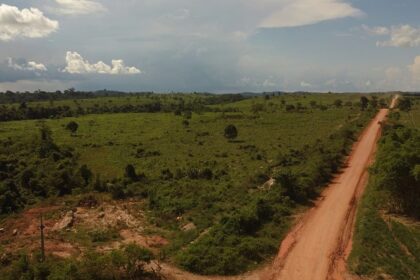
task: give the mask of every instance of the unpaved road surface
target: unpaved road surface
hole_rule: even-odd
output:
[[[362,134],[347,162],[347,167],[343,169],[341,174],[337,176],[332,184],[327,188],[322,197],[315,207],[309,211],[303,219],[289,234],[282,243],[279,254],[274,263],[272,272],[265,279],[310,280],[341,279],[346,279],[346,268],[345,261],[351,249],[351,240],[357,204],[367,180],[367,168],[370,164],[376,148],[376,144],[381,131],[381,122],[385,120],[389,109],[382,109]]]

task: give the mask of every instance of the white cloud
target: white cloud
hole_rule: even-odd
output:
[[[274,82],[270,80],[272,79],[267,79],[263,82],[262,86],[265,88],[272,88],[277,87],[277,84]]]
[[[368,33],[372,35],[387,35],[391,32],[390,31],[387,27],[380,26],[374,27],[370,27],[366,25],[362,25],[362,29]]]
[[[289,0],[278,10],[274,11],[271,15],[264,19],[260,25],[260,27],[266,28],[287,27],[293,27],[313,24],[324,21],[348,17],[358,17],[363,15],[362,11],[340,0]]]
[[[401,78],[403,74],[401,69],[398,67],[387,67],[389,68],[385,69],[385,73],[386,81],[391,82],[399,81]]]
[[[417,56],[415,59],[413,64],[408,66],[411,73],[413,81],[414,83],[420,82],[420,56]]]
[[[54,8],[52,8],[52,10],[60,14],[69,15],[81,15],[102,12],[106,11],[106,8],[100,3],[94,1],[88,0],[55,0],[56,4],[57,2],[58,7]]]
[[[35,8],[25,9],[19,10],[17,7],[4,4],[0,4],[0,40],[5,41],[9,41],[19,37],[38,38],[47,36],[59,28],[59,23],[44,16],[40,10]]]
[[[169,13],[164,16],[165,17],[169,19],[176,20],[184,20],[190,17],[191,14],[189,9],[183,8],[179,9],[178,9],[172,13]]]
[[[416,28],[409,25],[402,25],[398,26],[392,26],[391,28],[381,27],[371,27],[363,26],[364,30],[373,35],[388,35],[390,36],[389,40],[383,41],[379,41],[376,43],[378,47],[416,47],[420,46],[420,28]]]
[[[332,87],[336,87],[337,85],[337,80],[335,79],[329,79],[331,80],[327,80],[325,83],[326,86]]]
[[[303,88],[307,88],[312,87],[312,84],[305,81],[301,81],[300,86]]]
[[[236,31],[232,33],[234,39],[239,40],[237,41],[242,41],[246,40],[249,36],[249,34],[245,32],[241,31]]]
[[[94,64],[89,63],[89,61],[85,60],[80,54],[76,52],[72,52],[68,51],[66,55],[66,61],[67,65],[63,71],[72,74],[79,74],[96,73],[100,74],[123,75],[127,75],[140,74],[141,70],[135,67],[129,67],[125,66],[123,60],[112,60],[112,66],[108,65],[104,62],[100,61]]]
[[[30,61],[26,63],[21,64],[14,62],[12,58],[8,58],[8,67],[15,69],[13,70],[28,71],[47,71],[47,69],[45,65],[41,63],[37,63],[33,61]]]
[[[420,55],[414,59],[413,64],[406,66],[393,66],[384,69],[385,78],[381,80],[378,80],[376,84],[378,85],[381,90],[401,90],[405,91],[418,90],[418,86],[420,81]]]

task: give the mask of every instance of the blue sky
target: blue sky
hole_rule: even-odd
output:
[[[420,1],[416,0],[253,0],[215,0],[209,1],[189,0],[10,0],[0,2],[0,91],[10,90],[21,91],[40,89],[47,90],[61,90],[71,87],[83,90],[110,89],[130,91],[200,91],[223,92],[260,91],[363,91],[420,90]]]

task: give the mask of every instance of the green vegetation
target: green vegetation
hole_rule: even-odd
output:
[[[49,258],[48,262],[39,262],[39,255],[30,256],[23,252],[14,256],[12,255],[3,255],[2,260],[2,279],[8,280],[23,279],[52,280],[98,280],[141,279],[149,280],[160,279],[157,273],[145,267],[154,259],[152,252],[133,244],[129,244],[125,248],[107,253],[88,252],[80,259],[68,259],[64,260]]]
[[[81,189],[86,187],[90,182],[91,178],[86,167],[78,167],[77,157],[71,148],[65,148],[57,146],[52,137],[50,129],[42,122],[39,128],[39,135],[34,136],[31,142],[26,142],[15,139],[8,138],[0,141],[0,210],[2,214],[16,211],[22,208],[26,205],[35,203],[38,199],[53,196],[61,196],[73,193],[76,188]]]
[[[404,112],[391,112],[389,122],[384,128],[384,134],[380,142],[376,162],[371,171],[372,175],[366,192],[359,209],[352,253],[350,257],[350,266],[355,274],[369,276],[375,279],[386,279],[390,277],[394,279],[420,279],[420,225],[419,221],[420,215],[420,130],[413,128],[405,127],[400,124],[399,120],[412,126],[414,121],[420,121],[420,118],[412,119],[413,114],[418,116],[418,99],[404,97],[398,107]],[[414,109],[411,116],[407,113]]]
[[[409,100],[403,103],[403,105],[402,112],[399,112],[400,117],[399,119],[401,124],[408,127],[420,129],[420,98],[413,96],[415,97],[406,96],[405,99]]]
[[[309,204],[337,170],[359,132],[386,101],[384,97],[369,96],[365,99],[356,94],[273,94],[257,97],[200,95],[156,95],[149,94],[119,97],[102,97],[76,100],[79,105],[69,106],[69,115],[58,113],[42,122],[27,115],[31,107],[42,113],[46,107],[56,108],[75,101],[64,100],[50,101],[26,102],[24,106],[5,105],[20,121],[0,122],[0,169],[2,178],[0,191],[3,214],[13,212],[49,197],[92,192],[108,192],[115,200],[135,197],[144,200],[150,223],[164,230],[171,243],[161,252],[165,257],[188,270],[202,274],[236,274],[251,268],[268,259],[274,254],[291,221],[291,215]],[[90,242],[105,242],[116,238],[113,231],[92,233],[85,238]],[[189,229],[183,229],[188,224],[194,225]]]

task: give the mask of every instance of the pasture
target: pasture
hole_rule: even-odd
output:
[[[45,167],[56,169],[47,181],[43,170],[37,170],[38,158],[31,152],[26,154],[29,163],[18,164],[13,179],[18,186],[22,180],[31,186],[33,173],[42,177],[32,182],[54,182],[54,188],[61,193],[110,192],[115,199],[140,198],[149,223],[171,241],[162,251],[168,260],[190,271],[202,274],[236,274],[251,268],[269,259],[277,250],[279,242],[289,227],[292,215],[310,204],[340,165],[358,134],[370,120],[379,106],[385,106],[389,96],[363,98],[358,94],[274,94],[241,98],[226,96],[193,95],[158,95],[134,97],[103,97],[91,99],[49,101],[21,104],[11,111],[14,115],[22,117],[34,106],[43,112],[43,106],[69,106],[68,117],[57,115],[49,119],[0,122],[0,141],[6,145],[18,143],[23,147],[39,142],[39,131],[43,131],[48,146],[53,148],[51,159],[45,158]],[[152,112],[131,112],[133,99],[142,104],[157,104]],[[42,201],[45,196],[29,195],[25,192],[27,201]],[[236,127],[237,135],[227,137],[226,130],[229,125]],[[75,158],[70,165],[66,159],[69,150]],[[77,122],[77,130],[70,131],[67,124]],[[113,114],[113,104],[125,109]],[[72,171],[75,160],[80,169]],[[101,108],[93,115],[90,108]],[[60,181],[67,186],[63,191]],[[54,163],[53,159],[60,159],[60,163]],[[63,165],[68,166],[64,174]],[[74,186],[65,182],[75,182]]]

